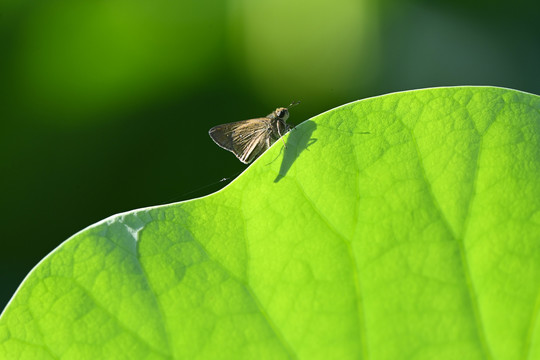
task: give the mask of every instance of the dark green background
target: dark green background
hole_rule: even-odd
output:
[[[366,1],[338,0],[330,2],[296,1],[248,1],[98,0],[85,3],[62,0],[46,0],[39,2],[4,0],[0,5],[0,183],[2,191],[0,267],[0,308],[4,307],[26,274],[46,255],[75,232],[115,213],[205,195],[225,185],[218,180],[235,174],[245,168],[233,155],[217,147],[206,134],[213,125],[264,115],[296,99],[303,102],[291,112],[291,123],[298,123],[325,110],[361,98],[410,89],[451,85],[496,85],[540,94],[540,28],[537,24],[540,3],[536,1]]]

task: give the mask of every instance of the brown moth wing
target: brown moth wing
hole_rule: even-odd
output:
[[[244,145],[246,146],[242,148],[243,144],[238,144],[238,153],[234,153],[236,154],[240,161],[247,164],[250,163],[254,160],[268,148],[270,139],[268,134],[261,133],[253,136],[251,140]]]
[[[214,127],[209,130],[209,135],[217,145],[229,151],[233,152],[240,161],[247,164],[251,162],[271,145],[270,135],[272,134],[271,120],[267,118],[258,118],[219,125]]]

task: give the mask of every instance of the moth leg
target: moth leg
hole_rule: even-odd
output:
[[[279,121],[277,124],[278,135],[279,133],[280,138],[282,141],[285,148],[287,148],[285,143],[283,137],[284,134],[281,133],[280,126],[281,123]]]

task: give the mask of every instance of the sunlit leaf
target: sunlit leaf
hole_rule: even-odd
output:
[[[228,187],[210,196],[181,203],[138,210],[111,217],[76,234],[51,253],[28,276],[0,318],[0,358],[71,358],[82,359],[187,358],[422,359],[531,359],[540,358],[540,328],[538,324],[540,265],[540,97],[511,90],[485,87],[460,87],[411,91],[362,100],[334,109],[303,123],[285,137],[286,148],[280,140]]]

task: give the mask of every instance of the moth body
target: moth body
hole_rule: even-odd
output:
[[[213,141],[219,146],[231,152],[242,162],[246,164],[250,163],[271,146],[276,141],[289,131],[291,128],[286,122],[289,116],[288,108],[280,107],[265,117],[246,120],[219,125],[214,127],[209,130],[209,134]],[[298,103],[292,103],[289,107],[296,105]]]

